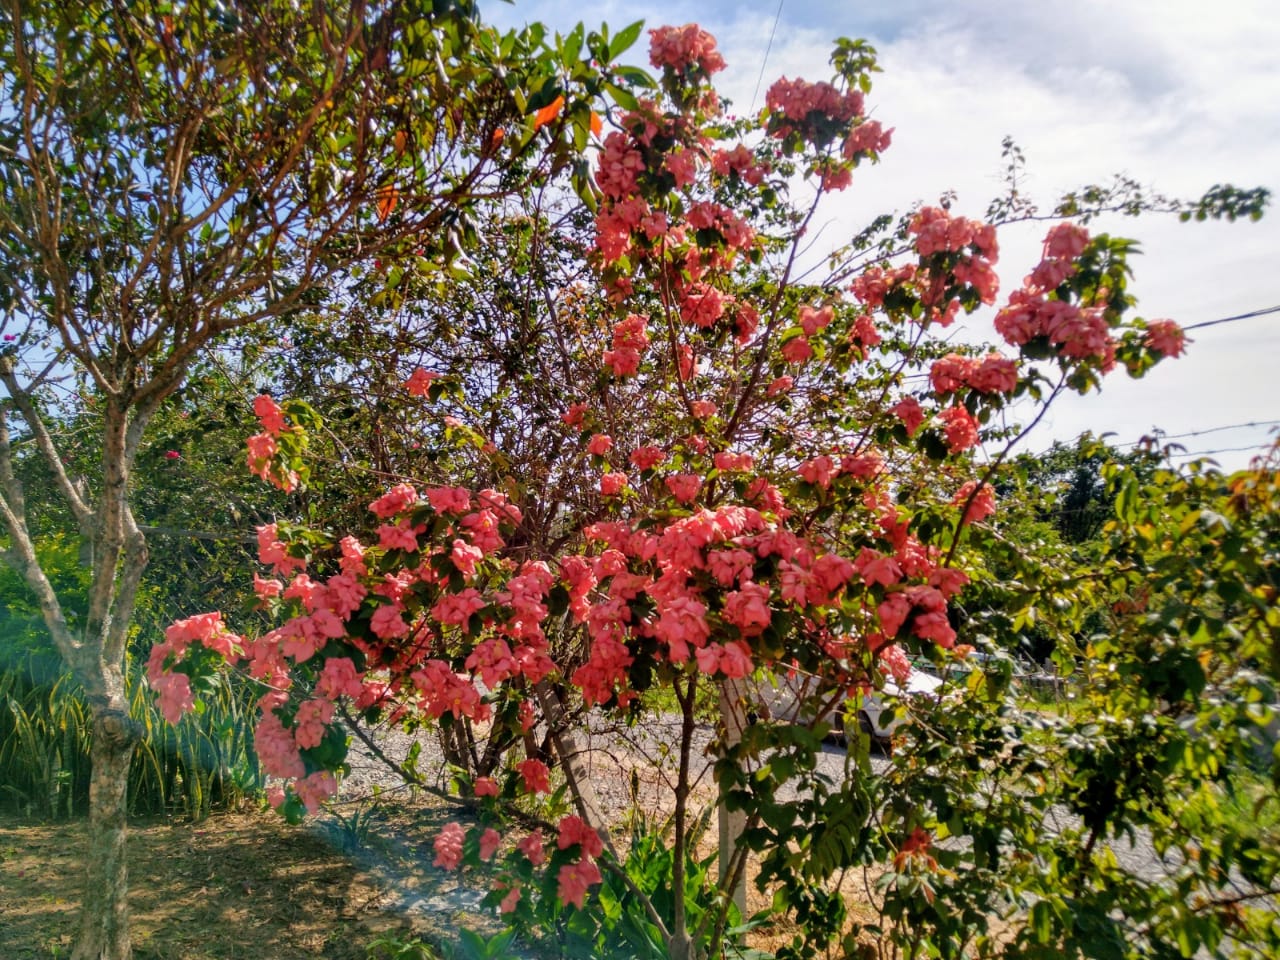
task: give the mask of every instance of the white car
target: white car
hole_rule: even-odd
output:
[[[826,721],[832,725],[834,733],[842,734],[845,727],[843,720],[846,703],[832,702],[830,696],[820,697],[817,682],[812,678],[797,674],[789,674],[755,681],[756,698],[765,716],[773,719],[803,723]],[[936,696],[944,680],[913,668],[902,685],[889,678],[882,689],[865,693],[857,704],[857,719],[860,729],[877,741],[888,741],[899,726],[906,720],[911,698],[921,696]]]
[[[911,698],[922,696],[936,697],[944,681],[938,677],[913,668],[901,686],[890,677],[882,690],[868,692],[862,698],[857,718],[861,731],[878,741],[888,741],[895,731],[907,718]]]

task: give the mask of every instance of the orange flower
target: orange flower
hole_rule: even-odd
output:
[[[377,192],[376,211],[379,222],[385,222],[396,207],[398,200],[398,191],[393,185],[387,184],[379,188]]]
[[[558,115],[564,104],[564,98],[562,94],[549,104],[537,111],[534,116],[534,130],[539,129],[552,121]]]

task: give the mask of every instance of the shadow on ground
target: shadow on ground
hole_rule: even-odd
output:
[[[409,921],[383,908],[397,899],[384,881],[358,868],[317,835],[285,825],[271,813],[221,814],[199,824],[149,821],[130,825],[130,902],[136,960],[250,960],[308,958],[363,960],[368,942],[384,932],[410,933]],[[34,823],[0,816],[0,956],[10,960],[42,960],[68,956],[73,939],[86,844],[84,822]]]

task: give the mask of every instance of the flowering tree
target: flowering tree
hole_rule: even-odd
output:
[[[395,256],[425,269],[453,270],[467,238],[469,212],[573,161],[592,124],[585,97],[602,83],[597,71],[575,51],[549,48],[537,30],[502,36],[477,24],[470,3],[317,5],[192,3],[6,5],[0,121],[0,270],[3,274],[0,437],[0,514],[6,536],[4,553],[37,597],[52,639],[94,708],[91,842],[77,958],[128,957],[125,854],[125,777],[136,738],[123,698],[126,642],[148,553],[146,538],[133,513],[134,467],[154,418],[197,360],[235,331],[332,307],[336,293],[378,256]],[[74,630],[34,548],[20,468],[27,457],[40,458],[93,555],[88,613]],[[55,425],[90,400],[97,404],[100,462],[82,477],[69,470]],[[394,297],[400,275],[384,277],[388,297]]]
[[[436,368],[403,370],[403,387],[446,439],[468,445],[493,474],[487,487],[401,481],[369,503],[372,530],[340,536],[280,523],[259,527],[260,559],[271,571],[253,584],[280,626],[256,638],[238,637],[216,612],[176,622],[151,653],[148,671],[163,708],[174,718],[194,704],[204,680],[228,661],[264,684],[256,747],[278,784],[271,799],[291,819],[316,810],[335,792],[349,746],[339,715],[485,725],[518,746],[499,768],[471,770],[460,791],[483,819],[474,831],[452,823],[435,839],[435,864],[449,870],[499,858],[505,863],[493,905],[523,921],[574,907],[576,949],[598,956],[604,936],[586,908],[588,893],[606,879],[642,910],[626,949],[680,959],[716,955],[735,914],[731,895],[755,855],[761,884],[778,886],[775,903],[804,929],[784,955],[809,956],[844,933],[846,916],[837,881],[849,867],[889,853],[898,892],[929,891],[930,841],[923,804],[876,815],[865,777],[827,780],[813,770],[821,733],[887,675],[905,676],[911,653],[941,658],[965,639],[959,609],[968,590],[990,590],[982,533],[997,510],[991,479],[1021,433],[1000,423],[1010,403],[1023,397],[1045,406],[1065,390],[1088,391],[1119,364],[1135,375],[1184,349],[1176,324],[1130,318],[1126,242],[1065,222],[1053,225],[1023,284],[1000,299],[996,226],[927,206],[904,220],[899,253],[861,266],[837,288],[797,282],[800,242],[824,194],[854,185],[859,165],[880,160],[892,134],[866,115],[874,53],[861,42],[837,45],[832,82],[777,81],[758,120],[726,119],[709,79],[724,65],[711,37],[694,25],[650,31],[654,81],[633,70],[613,74],[608,134],[601,125],[592,182],[576,177],[591,215],[592,286],[566,284],[549,295],[574,322],[557,333],[554,368],[566,394],[554,420],[517,404],[518,431],[461,417],[482,384]],[[671,855],[658,890],[630,875],[575,763],[566,703],[635,720],[654,688],[673,696],[679,721]],[[741,818],[715,890],[691,891],[695,702],[710,687],[723,703],[716,777],[719,802]],[[249,440],[249,469],[285,490],[305,484],[318,418],[304,401],[256,400],[262,431]],[[741,726],[751,676],[805,677],[809,726],[765,720]],[[551,793],[557,766],[576,809],[508,844],[495,825],[524,799]],[[500,442],[530,433],[561,454],[541,465],[555,477],[584,476],[565,503],[549,475],[518,476]],[[1002,348],[947,348],[936,335],[983,305],[994,307]],[[937,926],[939,951],[963,951],[971,919],[960,913],[953,929]],[[789,185],[802,178],[813,199],[789,203]],[[804,788],[786,800],[780,787],[797,779]]]

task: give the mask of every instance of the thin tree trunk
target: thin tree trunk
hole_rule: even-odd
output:
[[[547,722],[554,749],[561,762],[561,769],[567,780],[571,795],[581,817],[601,838],[606,847],[619,862],[607,820],[602,812],[589,769],[585,761],[586,753],[580,746],[577,737],[565,722],[563,705],[549,683],[544,678],[535,685],[535,692]]]
[[[122,687],[109,699],[97,698],[92,708],[94,716],[89,821],[89,845],[79,935],[72,960],[130,960],[132,954],[128,918],[128,884],[126,850],[128,772],[138,734],[135,724],[129,719]]]
[[[729,882],[733,884],[730,896],[744,919],[747,915],[746,869],[734,871],[733,862],[734,854],[745,828],[746,816],[743,811],[729,811],[721,797],[718,808],[719,848],[718,873],[722,891]],[[724,732],[724,746],[727,751],[740,744],[747,720],[745,700],[746,694],[745,684],[740,679],[724,679],[719,686],[719,703],[720,717]]]
[[[675,688],[677,700],[681,708],[681,728],[679,746],[679,767],[675,795],[672,882],[673,919],[668,949],[671,960],[697,960],[698,952],[690,934],[687,919],[685,897],[685,869],[688,853],[687,808],[690,791],[690,755],[695,722],[695,707],[697,675],[689,679],[687,689],[682,693],[677,681]]]
[[[565,712],[558,696],[548,681],[544,678],[535,685],[534,690],[546,718],[552,747],[559,758],[575,806],[584,822],[594,830],[601,839],[608,856],[603,862],[622,882],[645,911],[664,940],[669,942],[670,936],[666,923],[655,907],[652,901],[626,872],[625,861],[615,846],[608,823],[600,807],[589,766],[585,760],[586,752],[579,747],[577,738],[565,722]]]

